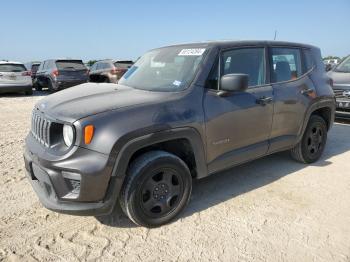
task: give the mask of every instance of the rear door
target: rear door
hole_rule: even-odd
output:
[[[61,81],[62,80],[70,81],[79,80],[86,80],[87,78],[87,69],[81,60],[57,60],[55,64],[58,71],[58,75]]]
[[[311,80],[308,75],[308,73],[305,69],[302,49],[290,47],[270,47],[269,52],[271,79],[274,95],[275,102],[274,113],[271,135],[269,152],[277,151],[294,145],[302,127],[306,112],[311,102],[315,97],[315,88]]]
[[[27,72],[27,71],[26,67],[22,64],[18,64],[4,63],[5,64],[0,64],[0,83],[4,84],[8,84],[12,85],[17,84],[26,84],[31,81],[31,79]]]

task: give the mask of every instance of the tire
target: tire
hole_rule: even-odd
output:
[[[169,222],[173,219],[182,211],[189,201],[192,189],[192,179],[190,171],[187,165],[181,159],[174,155],[164,151],[151,151],[140,156],[132,162],[127,174],[119,199],[121,207],[124,213],[136,224],[147,227],[157,227],[165,224]]]
[[[301,140],[291,151],[291,156],[296,160],[303,163],[309,164],[317,161],[321,156],[324,150],[326,144],[327,138],[327,125],[324,119],[317,115],[311,115],[308,124]]]
[[[52,80],[48,80],[48,87],[49,91],[53,93],[54,92],[58,91],[58,89],[54,87],[54,86],[51,81]]]
[[[42,91],[42,88],[40,84],[39,83],[35,83],[34,86],[35,90],[38,91]]]
[[[31,95],[33,94],[33,90],[31,89],[26,91],[25,90],[25,95],[28,95],[26,96]]]

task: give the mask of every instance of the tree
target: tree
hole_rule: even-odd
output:
[[[87,63],[87,65],[91,67],[96,61],[97,63],[97,60],[89,60]]]

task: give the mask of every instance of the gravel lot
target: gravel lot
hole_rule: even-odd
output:
[[[19,261],[86,261],[206,261],[210,260],[235,261],[350,261],[350,125],[336,123],[330,133],[324,157],[316,164],[308,166],[291,161],[287,153],[276,154],[210,177],[195,183],[191,203],[177,221],[157,229],[150,230],[135,226],[117,211],[113,219],[109,217],[96,218],[92,217],[78,217],[54,213],[42,207],[25,177],[22,153],[24,144],[24,139],[29,130],[31,109],[44,93],[36,93],[30,97],[11,95],[0,97],[0,260]]]

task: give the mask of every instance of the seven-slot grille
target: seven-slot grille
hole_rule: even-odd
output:
[[[48,147],[50,146],[50,130],[51,122],[48,120],[42,117],[42,115],[37,112],[33,111],[32,116],[31,132],[35,139],[45,146]]]
[[[348,97],[344,96],[344,94],[343,94],[345,90],[337,89],[335,89],[333,90],[336,98],[346,98]]]

